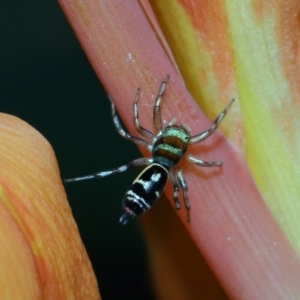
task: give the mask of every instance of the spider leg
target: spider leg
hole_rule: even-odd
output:
[[[190,203],[188,197],[188,187],[184,177],[183,173],[181,169],[178,169],[177,174],[176,172],[177,179],[181,188],[183,191],[183,195],[185,206],[187,213],[187,219],[190,224],[190,207],[191,209]]]
[[[189,154],[185,154],[185,158],[190,162],[197,165],[205,167],[220,166],[222,166],[222,162],[220,161],[205,161],[195,157]]]
[[[154,159],[150,158],[139,158],[132,161],[127,164],[111,170],[99,172],[94,174],[74,178],[70,179],[64,179],[63,181],[64,183],[68,183],[78,181],[87,180],[92,179],[101,178],[114,174],[120,173],[128,170],[129,168],[137,166],[146,166],[152,163]]]
[[[133,104],[133,105],[134,123],[137,130],[141,135],[148,139],[153,139],[154,135],[152,132],[146,129],[140,125],[140,123],[138,113],[138,101],[141,89],[139,88],[138,87],[136,94]]]
[[[138,137],[136,137],[126,132],[122,127],[120,123],[120,121],[116,113],[116,110],[114,104],[109,94],[108,97],[111,102],[111,113],[113,121],[118,133],[124,138],[129,140],[134,143],[140,146],[149,147],[149,143],[146,141]]]
[[[169,172],[171,181],[173,186],[174,191],[173,196],[173,198],[175,203],[175,207],[178,211],[181,207],[180,202],[178,197],[179,191],[179,186],[178,181],[176,175],[175,173],[174,175],[174,170],[170,170]]]
[[[155,101],[155,103],[153,109],[153,121],[154,125],[158,132],[162,130],[162,125],[160,107],[161,103],[166,87],[167,83],[169,79],[169,75],[168,74],[162,82],[160,86],[159,92]]]
[[[192,136],[189,142],[189,144],[193,144],[198,143],[209,137],[217,128],[220,123],[223,119],[229,110],[232,104],[235,100],[236,99],[232,99],[225,109],[219,115],[216,119],[212,124],[212,125],[209,129],[198,134],[194,136]]]

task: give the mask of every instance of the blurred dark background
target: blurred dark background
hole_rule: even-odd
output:
[[[140,156],[136,146],[123,139],[116,133],[110,117],[110,106],[105,92],[87,59],[57,2],[48,0],[40,1],[26,1],[4,0],[1,2],[0,19],[0,111],[14,115],[26,121],[43,134],[53,146],[59,163],[62,177],[67,178],[90,174],[98,171],[111,169]],[[128,186],[136,175],[138,171],[130,171],[125,173],[98,180],[69,184],[66,188],[70,204],[84,243],[94,268],[103,299],[154,299],[148,274],[145,247],[139,229],[137,219],[124,226],[119,225],[118,220],[120,216],[122,198]]]

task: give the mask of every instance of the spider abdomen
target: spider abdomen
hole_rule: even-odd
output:
[[[142,171],[134,181],[125,194],[123,201],[123,213],[120,219],[120,224],[126,224],[129,219],[142,214],[149,210],[159,197],[162,193],[165,187],[168,180],[168,170],[161,165],[156,163],[152,163]]]

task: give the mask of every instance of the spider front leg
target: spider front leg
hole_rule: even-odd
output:
[[[220,166],[222,166],[222,161],[205,161],[195,157],[189,154],[185,154],[185,158],[190,162],[197,165],[205,167]]]
[[[154,136],[154,134],[150,131],[141,126],[140,124],[138,112],[138,101],[140,94],[141,89],[139,88],[138,87],[136,94],[133,105],[134,123],[136,128],[138,132],[146,138],[152,140]]]
[[[146,166],[151,164],[152,162],[153,164],[153,159],[151,158],[141,158],[134,160],[125,165],[119,167],[111,170],[99,172],[91,175],[81,176],[83,177],[78,177],[70,179],[63,179],[64,183],[67,183],[79,181],[92,179],[101,178],[111,175],[123,172],[128,170],[129,168],[137,166]]]
[[[236,99],[232,99],[223,112],[221,112],[214,122],[212,124],[211,128],[192,137],[191,138],[189,142],[189,144],[193,144],[198,143],[209,137],[217,128],[220,123],[223,119],[229,110],[232,104],[235,100]]]
[[[141,146],[148,147],[149,147],[149,143],[146,141],[138,137],[136,137],[126,132],[122,127],[120,123],[120,121],[116,113],[116,110],[112,99],[109,94],[108,97],[111,103],[111,113],[113,122],[116,128],[118,133],[124,138],[129,140],[134,143]]]
[[[166,89],[167,83],[169,79],[169,75],[167,75],[165,79],[162,82],[160,86],[159,92],[155,101],[155,103],[153,109],[153,122],[154,126],[158,132],[162,130],[162,125],[160,107],[161,103],[164,93]]]

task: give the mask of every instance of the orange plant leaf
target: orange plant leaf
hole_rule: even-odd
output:
[[[0,276],[0,299],[100,299],[96,280],[92,268],[75,223],[62,185],[56,160],[52,148],[44,138],[28,124],[15,117],[0,113],[0,216],[0,236],[1,244],[0,259],[1,263]]]

